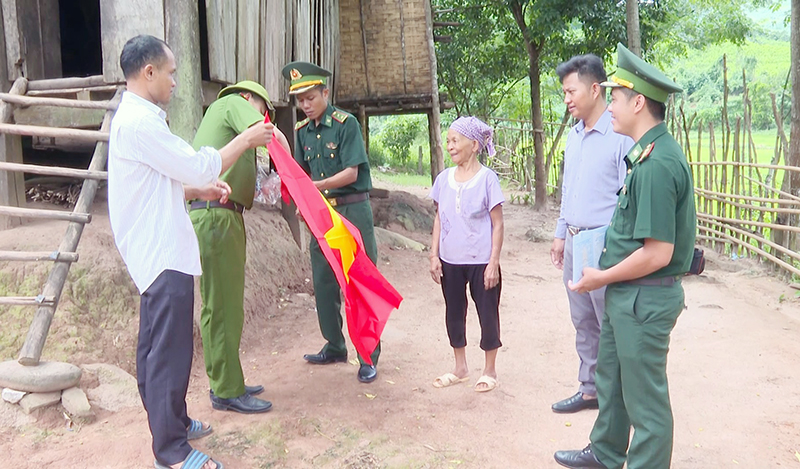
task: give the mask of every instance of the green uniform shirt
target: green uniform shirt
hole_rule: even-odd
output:
[[[264,120],[264,116],[259,113],[250,103],[238,94],[229,94],[217,100],[208,108],[198,129],[193,144],[195,149],[205,146],[210,146],[216,149],[220,149],[226,145],[238,135],[254,124]],[[254,149],[249,149],[244,152],[233,166],[219,177],[231,186],[232,192],[229,199],[250,209],[253,203],[256,180],[256,158]]]
[[[658,278],[681,275],[687,273],[692,261],[696,230],[696,218],[692,176],[682,149],[668,132],[665,124],[661,123],[647,132],[631,149],[626,157],[628,172],[623,188],[619,192],[618,204],[606,235],[605,246],[600,261],[600,268],[607,269],[617,264],[644,245],[644,239],[649,238],[674,244],[674,251],[670,263],[644,278]]]
[[[369,164],[359,124],[353,115],[330,106],[329,104],[318,125],[308,119],[298,122],[296,129],[295,159],[315,181],[328,178],[345,169],[358,166],[358,176],[356,182],[343,187],[324,191],[325,197],[337,197],[349,194],[368,192],[372,188]]]

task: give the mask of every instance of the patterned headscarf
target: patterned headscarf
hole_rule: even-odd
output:
[[[494,148],[492,139],[493,129],[488,125],[479,119],[471,116],[457,118],[449,127],[466,137],[479,143],[479,153],[485,150],[491,158],[497,153]]]

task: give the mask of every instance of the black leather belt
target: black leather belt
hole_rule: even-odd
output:
[[[369,192],[364,192],[362,193],[349,194],[343,196],[332,198],[327,199],[330,205],[333,207],[340,205],[350,204],[363,201],[369,199]]]
[[[231,210],[236,212],[242,214],[244,210],[244,206],[234,202],[230,201],[225,203],[221,203],[218,201],[204,201],[196,200],[189,203],[189,210],[207,209],[214,208],[223,208]]]
[[[671,277],[655,278],[645,278],[628,281],[622,283],[631,285],[650,286],[671,286],[680,281],[680,277],[670,276]]]

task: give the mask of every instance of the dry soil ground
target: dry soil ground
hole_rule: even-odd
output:
[[[531,228],[549,234],[556,212],[537,214],[524,206],[505,206],[506,237],[503,251],[502,348],[498,358],[499,388],[490,393],[475,393],[471,386],[480,375],[483,359],[478,343],[479,329],[474,311],[469,315],[468,331],[471,383],[438,390],[430,384],[436,376],[451,369],[452,354],[445,332],[441,292],[428,275],[427,253],[380,248],[380,269],[406,298],[386,327],[378,381],[368,385],[357,383],[354,363],[312,367],[302,360],[303,353],[316,352],[322,344],[308,287],[274,289],[258,285],[268,277],[249,270],[249,312],[261,318],[249,320],[241,355],[248,383],[264,383],[275,410],[265,415],[246,416],[212,410],[207,397],[208,387],[200,356],[196,358],[188,396],[189,415],[213,423],[214,434],[195,444],[225,463],[227,468],[307,467],[554,468],[553,451],[584,447],[597,411],[561,416],[550,411],[550,403],[575,393],[578,363],[574,348],[574,333],[559,272],[549,264],[549,242],[530,242],[525,234]],[[668,369],[675,420],[674,468],[705,468],[800,468],[800,340],[800,309],[791,289],[748,261],[732,261],[712,256],[705,275],[684,281],[688,304],[673,333]],[[0,429],[0,450],[4,467],[152,468],[150,441],[144,410],[137,408],[114,413],[99,411],[97,422],[67,429],[58,408],[38,413],[36,422]],[[125,347],[132,347],[135,339],[135,313],[119,326]],[[107,222],[96,222],[90,226],[87,240],[108,238],[90,230],[107,230]],[[281,297],[269,302],[258,314],[260,294]],[[256,265],[270,265],[270,257],[256,259]],[[260,253],[251,237],[251,257]],[[428,236],[409,234],[426,243]],[[133,370],[120,359],[117,364]]]

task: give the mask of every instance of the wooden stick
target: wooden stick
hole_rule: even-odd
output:
[[[800,261],[800,254],[764,238],[763,236],[759,236],[753,232],[730,226],[724,226],[728,229],[750,238],[754,240],[759,241],[773,248],[774,249]],[[713,221],[709,221],[710,225],[721,227],[725,225],[721,223]]]
[[[84,213],[78,213],[40,209],[33,209],[4,206],[0,206],[0,215],[10,216],[14,216],[22,218],[41,219],[55,220],[76,222],[85,224],[91,222],[91,215]]]
[[[39,363],[58,300],[59,300],[71,264],[67,262],[55,262],[43,289],[43,295],[55,297],[54,305],[44,305],[38,308],[33,319],[24,343],[18,357],[18,363],[27,366],[35,366]],[[95,196],[99,184],[98,180],[87,180],[82,186],[81,192],[75,206],[75,212],[88,213]],[[61,252],[76,252],[79,241],[84,227],[83,223],[69,223],[65,235],[58,249]],[[105,168],[108,154],[108,143],[98,142],[88,169],[92,171],[100,171]],[[109,110],[105,115],[101,128],[101,132],[108,132],[114,112]],[[116,105],[123,95],[121,86],[112,100]]]
[[[780,194],[781,196],[786,197],[793,200],[800,201],[800,197],[796,196],[785,191],[780,190],[767,185],[756,180],[745,177],[749,180],[751,180],[758,185],[763,187],[764,189],[774,193]]]
[[[49,252],[31,252],[9,251],[0,251],[0,261],[53,261],[78,262],[78,253],[74,252],[61,252],[57,251]]]
[[[752,163],[728,161],[724,162],[720,161],[699,161],[689,163],[689,165],[708,166],[721,166],[723,165],[762,168],[773,169],[789,171],[800,172],[800,167],[792,166]]]
[[[73,177],[80,179],[87,179],[106,180],[108,177],[108,173],[104,171],[92,171],[77,169],[37,165],[0,162],[0,170],[22,172],[32,174],[55,176]]]
[[[767,204],[779,204],[800,206],[800,201],[796,200],[776,199],[770,198],[754,197],[729,194],[706,190],[698,187],[694,189],[701,195],[706,194],[719,197],[732,198],[736,198],[755,202],[759,202]],[[769,210],[769,207],[763,207],[762,210]]]
[[[16,135],[58,138],[67,138],[85,142],[93,142],[102,141],[107,142],[109,138],[108,132],[73,129],[67,129],[48,127],[24,125],[0,123],[0,133],[4,133]]]
[[[740,225],[759,226],[765,227],[778,230],[797,232],[800,232],[800,227],[795,227],[793,226],[759,222],[721,217],[707,214],[700,212],[702,213],[697,213],[697,217],[727,223]]]
[[[696,239],[708,242],[710,242],[728,244],[735,244],[730,241],[726,239],[721,239],[717,237],[715,237],[703,235],[698,234],[697,236],[696,234]],[[703,226],[700,226],[697,228],[701,229],[706,230],[707,228]]]
[[[797,275],[800,275],[800,270],[763,250],[749,244],[742,242],[731,236],[708,227],[700,227],[705,231],[712,233],[725,238],[734,243],[771,261],[786,270]]]
[[[700,197],[706,197],[719,202],[729,204],[739,209],[746,209],[759,210],[774,213],[779,213],[800,214],[800,209],[763,207],[750,204],[745,204],[734,201],[729,201],[728,198],[741,199],[747,200],[744,196],[729,195],[726,197],[715,196],[708,194],[703,194],[701,189],[696,189],[696,191]],[[741,217],[737,215],[736,219],[741,219]]]
[[[29,81],[28,90],[50,90],[66,88],[83,88],[109,85],[105,81],[103,75],[96,75],[82,78],[79,77],[63,78],[35,80]]]
[[[54,304],[55,300],[53,297],[45,297],[41,296],[35,297],[0,297],[0,305],[30,306],[35,306],[50,305]]]
[[[46,106],[89,109],[96,109],[109,110],[111,105],[109,101],[92,101],[72,99],[41,97],[21,96],[5,93],[0,93],[0,100],[11,103],[23,106]]]

